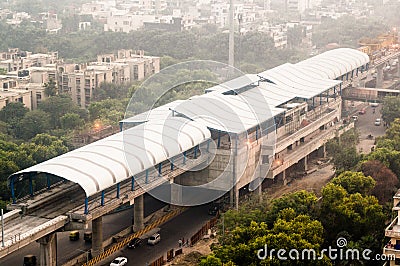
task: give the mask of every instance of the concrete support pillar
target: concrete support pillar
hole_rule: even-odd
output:
[[[143,195],[139,195],[141,196],[135,198],[134,207],[134,225],[133,230],[136,232],[144,228],[144,197]]]
[[[397,60],[398,60],[397,65],[397,77],[400,77],[400,57],[398,57]]]
[[[308,161],[307,154],[303,159],[304,164],[303,167],[304,165],[304,170],[305,172],[308,171]]]
[[[239,189],[236,184],[233,188],[234,192],[234,204],[235,204],[234,206],[235,210],[238,210],[239,206]]]
[[[322,146],[318,149],[318,156],[322,158],[326,158],[326,144],[322,144],[324,145]]]
[[[383,69],[384,65],[383,64],[379,66],[376,67],[377,71],[376,86],[374,87],[378,88],[382,88],[383,84]]]
[[[286,170],[283,170],[282,175],[283,185],[287,185],[286,172]]]
[[[341,105],[341,110],[347,110],[348,104],[347,100],[342,100]]]
[[[57,236],[55,232],[54,232],[37,240],[38,243],[40,243],[40,265],[43,266],[56,266],[57,264]]]
[[[103,244],[103,235],[102,220],[102,216],[101,216],[93,220],[92,221],[92,253],[93,257],[97,256],[103,252],[104,251]]]
[[[230,191],[230,206],[235,209],[238,210],[239,204],[239,187],[238,189],[237,185],[234,185]]]

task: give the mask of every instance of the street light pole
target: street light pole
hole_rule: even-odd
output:
[[[89,260],[89,251],[81,250],[82,249],[77,249],[77,250],[82,252],[85,253],[86,253],[86,262],[90,261]]]

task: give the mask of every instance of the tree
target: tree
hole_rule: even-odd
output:
[[[390,125],[396,118],[400,118],[400,98],[396,97],[385,97],[383,102],[381,111],[383,120]]]
[[[60,120],[62,116],[68,113],[80,113],[78,106],[75,105],[69,95],[57,95],[48,98],[43,101],[39,104],[38,109],[43,111],[47,113],[50,117],[50,124],[52,128],[60,128],[61,124]]]
[[[55,81],[51,78],[50,78],[48,82],[44,84],[44,91],[45,95],[49,97],[50,96],[54,96],[56,95],[58,90],[57,89],[57,85]]]
[[[359,193],[350,194],[341,186],[330,182],[322,189],[322,197],[320,221],[322,222],[326,233],[325,243],[331,243],[336,240],[338,235],[343,232],[347,232],[353,240],[359,240],[364,236],[370,235],[372,237],[381,239],[383,236],[384,227],[386,218],[383,212],[382,206],[380,206],[377,199],[373,196],[368,195],[364,196]]]
[[[102,82],[99,87],[94,90],[94,97],[95,101],[99,101],[107,99],[124,99],[128,93],[129,89],[129,86],[125,84],[117,84],[105,82]]]
[[[80,117],[78,114],[74,113],[67,113],[60,118],[61,128],[64,129],[68,129],[70,130],[75,129],[83,125],[84,124],[84,120],[80,118]]]
[[[107,118],[112,117],[111,119],[116,119],[112,122],[116,123],[119,121],[118,120],[122,119],[125,109],[126,105],[122,102],[120,100],[112,99],[108,99],[97,102],[91,103],[88,108],[89,112],[89,116],[91,121],[95,121],[97,119],[105,118],[107,121]]]
[[[208,256],[207,257],[202,259],[199,264],[201,266],[222,266],[222,263],[220,259],[216,257],[213,254]]]
[[[344,148],[340,150],[340,152],[333,155],[333,162],[335,166],[337,174],[338,173],[340,173],[344,171],[352,170],[358,163],[361,159],[362,155],[358,154],[358,153],[355,147],[344,147]]]
[[[369,176],[365,176],[362,172],[357,172],[345,171],[338,176],[332,179],[333,184],[342,186],[349,194],[359,193],[363,195],[365,195],[370,194],[376,183],[374,179],[373,178]]]
[[[28,111],[29,113],[29,108],[25,107],[23,103],[19,102],[12,102],[4,106],[0,111],[0,120],[9,123],[15,122],[23,118]]]
[[[31,143],[25,143],[21,145],[21,149],[28,151],[31,155],[33,159],[37,163],[39,163],[55,157],[68,152],[68,147],[64,144],[62,140],[58,139],[57,137],[51,136],[47,134],[39,134],[32,138]]]
[[[359,141],[359,133],[356,129],[352,129],[347,131],[338,138],[335,138],[327,142],[327,151],[329,156],[331,156],[337,172],[339,174],[344,171],[352,170],[358,163],[361,160],[362,156],[357,152],[356,145]]]
[[[300,26],[296,25],[293,27],[289,27],[287,31],[287,40],[289,47],[293,48],[298,46],[302,43],[302,39],[304,35],[303,32],[303,26]]]
[[[23,138],[21,139],[27,140],[34,137],[37,134],[46,132],[51,129],[50,128],[50,119],[49,115],[45,112],[41,110],[35,110],[26,114],[22,120],[17,124],[15,132],[15,136],[18,138]]]
[[[269,224],[273,224],[278,216],[278,215],[283,209],[290,208],[294,210],[296,215],[302,214],[306,214],[311,216],[311,217],[315,216],[316,207],[317,199],[316,195],[314,193],[305,191],[306,190],[302,190],[296,192],[285,195],[279,198],[272,201],[272,205],[270,210],[266,216],[266,222]]]
[[[377,182],[371,194],[378,198],[380,204],[384,204],[392,200],[392,197],[396,191],[399,186],[399,180],[395,174],[381,162],[376,160],[371,160],[373,161],[368,161],[363,163],[361,167],[362,171],[365,175],[370,176]]]
[[[319,251],[323,242],[323,229],[322,225],[319,221],[313,220],[307,215],[296,215],[293,209],[288,208],[281,211],[278,216],[271,229],[263,222],[252,222],[247,226],[239,225],[232,231],[226,233],[230,236],[225,239],[222,245],[212,247],[213,253],[206,261],[214,262],[218,263],[218,258],[223,264],[228,263],[238,265],[306,265],[310,262],[307,258],[303,261],[301,260],[290,261],[279,260],[274,253],[271,257],[267,253],[264,259],[259,259],[257,255],[259,250],[266,247],[270,250],[284,249],[288,251],[292,249],[300,250],[307,249],[314,249],[317,257],[320,253]],[[319,261],[313,261],[313,265],[332,265],[326,258]]]
[[[377,160],[381,162],[387,167],[391,170],[399,177],[400,175],[400,151],[390,149],[386,148],[376,148],[374,151],[369,154],[366,158],[366,160]]]

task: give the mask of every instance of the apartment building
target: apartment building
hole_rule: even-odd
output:
[[[117,10],[112,12],[107,16],[107,20],[104,26],[104,31],[124,32],[129,33],[127,32],[135,31],[144,26],[144,22],[155,22],[156,19],[155,15],[147,14],[135,14],[128,11],[122,10]]]
[[[287,47],[288,44],[287,39],[287,29],[286,25],[282,24],[278,25],[273,25],[275,26],[265,25],[258,27],[258,31],[266,33],[273,39],[275,48],[279,49],[283,49]]]
[[[120,84],[128,83],[137,80],[142,80],[151,75],[160,71],[160,57],[145,56],[144,51],[126,50],[118,50],[116,54],[104,54],[98,55],[96,62],[92,62],[85,64],[61,64],[57,65],[57,72],[59,91],[70,94],[74,102],[83,107],[87,107],[93,99],[95,90],[99,88],[101,84],[105,82],[109,83]]]
[[[389,241],[385,246],[383,250],[383,255],[395,257],[395,260],[391,260],[384,265],[392,266],[396,265],[400,265],[400,188],[393,197],[393,206],[392,210],[395,211],[395,217],[389,225],[385,230],[385,236],[391,239]]]
[[[33,67],[40,67],[44,66],[58,62],[58,52],[52,52],[45,54],[41,53],[33,54],[32,52],[24,51],[20,51],[19,48],[11,48],[6,52],[0,52],[0,69],[6,70],[7,72],[16,71]]]

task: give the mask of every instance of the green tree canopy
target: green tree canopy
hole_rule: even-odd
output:
[[[29,113],[29,109],[25,107],[23,103],[19,102],[12,102],[4,106],[0,111],[0,120],[9,123],[15,122],[23,118],[28,111]]]
[[[46,96],[54,96],[56,95],[58,91],[56,82],[51,78],[50,78],[48,82],[44,84],[44,92]]]
[[[22,139],[27,140],[34,137],[37,134],[47,132],[51,129],[50,122],[50,116],[45,112],[41,110],[35,110],[27,113],[21,121],[17,125],[15,131],[15,136]]]
[[[359,193],[363,195],[365,195],[370,194],[374,187],[376,183],[374,179],[373,178],[369,176],[365,176],[362,172],[357,172],[345,171],[338,176],[332,179],[333,184],[342,186],[349,194]]]
[[[383,120],[389,124],[391,124],[396,118],[400,118],[400,98],[396,97],[385,97],[383,102],[381,111]]]

